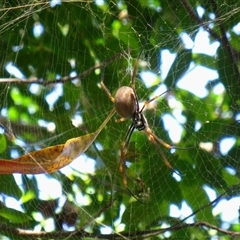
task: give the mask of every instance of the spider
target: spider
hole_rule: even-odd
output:
[[[168,149],[176,149],[176,146],[171,146],[155,135],[149,126],[146,118],[143,113],[144,108],[151,102],[155,100],[168,91],[168,90],[161,94],[156,96],[149,100],[145,102],[140,110],[139,102],[135,87],[135,79],[137,71],[139,59],[141,55],[142,51],[141,51],[135,63],[131,79],[130,86],[123,86],[118,89],[114,98],[104,83],[104,77],[102,73],[101,80],[101,86],[109,98],[114,104],[116,112],[120,115],[121,119],[117,121],[123,121],[129,119],[133,120],[128,129],[127,133],[121,146],[121,155],[120,159],[119,170],[123,177],[123,183],[124,187],[128,190],[133,197],[137,199],[128,186],[126,171],[126,155],[128,150],[129,144],[133,132],[136,128],[139,131],[144,131],[147,135],[150,142],[154,144],[158,152],[162,158],[166,166],[170,169],[175,173],[179,175],[180,174],[173,169],[162,150],[158,144],[159,143]]]

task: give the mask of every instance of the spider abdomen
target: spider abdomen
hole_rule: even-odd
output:
[[[136,111],[137,109],[137,105],[136,100],[133,89],[132,88],[127,86],[122,86],[124,87],[119,88],[115,95],[114,102],[117,113],[122,117],[126,119],[130,119]]]

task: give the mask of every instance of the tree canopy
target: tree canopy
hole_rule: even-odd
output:
[[[186,0],[170,1],[159,0],[145,1],[140,0],[122,1],[87,1],[53,0],[49,2],[39,1],[3,1],[1,5],[0,30],[1,67],[0,86],[0,158],[0,234],[10,239],[77,239],[81,238],[124,239],[211,239],[215,237],[225,239],[239,235],[238,209],[234,204],[229,210],[231,218],[224,218],[225,204],[238,199],[240,166],[238,162],[239,138],[240,72],[239,65],[240,1],[213,0],[205,1]],[[132,108],[142,117],[143,129],[134,125],[132,119],[123,119],[114,109],[113,99],[118,89],[124,85],[133,88],[131,94]],[[126,113],[128,105],[121,110]]]

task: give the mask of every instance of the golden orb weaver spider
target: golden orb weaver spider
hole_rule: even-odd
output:
[[[175,146],[171,146],[154,134],[149,126],[145,117],[143,113],[144,108],[151,102],[155,100],[168,91],[168,90],[161,94],[156,96],[149,100],[145,102],[140,110],[139,102],[135,87],[135,81],[139,60],[143,50],[139,54],[139,55],[135,63],[132,75],[131,80],[130,86],[123,86],[118,89],[114,98],[104,83],[104,77],[102,73],[101,80],[101,86],[109,98],[114,104],[116,112],[120,115],[122,120],[131,119],[132,122],[128,129],[127,133],[121,146],[121,153],[119,169],[120,172],[123,176],[123,185],[130,193],[135,199],[139,200],[128,187],[127,177],[126,172],[126,156],[133,131],[136,129],[140,131],[145,131],[148,137],[149,141],[153,143],[157,149],[158,152],[162,158],[166,166],[172,170],[175,173],[179,175],[170,164],[166,157],[164,153],[158,144],[159,143],[168,149],[188,149],[186,148],[179,148]]]

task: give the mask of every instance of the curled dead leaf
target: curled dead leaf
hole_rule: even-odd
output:
[[[28,174],[32,174],[49,173],[54,172],[71,163],[75,159],[85,152],[90,146],[114,114],[116,109],[113,109],[106,119],[101,125],[95,132],[78,137],[70,139],[64,144],[57,145],[48,147],[40,150],[31,152],[17,158],[13,160],[0,159],[0,174],[10,174],[15,173]]]

